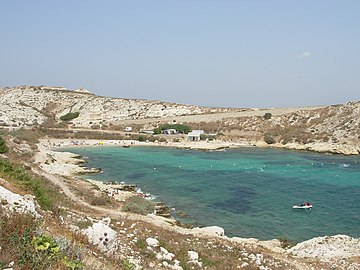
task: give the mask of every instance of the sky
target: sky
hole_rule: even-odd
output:
[[[98,95],[126,98],[138,98],[217,107],[288,107],[337,104],[360,100],[360,0],[304,0],[300,1],[280,0],[217,0],[136,0],[120,1],[64,0],[60,1],[36,0],[5,0],[0,2],[0,87],[23,85],[55,85],[74,89],[83,87]]]

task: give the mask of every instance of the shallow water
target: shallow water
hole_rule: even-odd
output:
[[[207,152],[154,147],[133,147],[129,148],[115,147],[90,147],[86,148],[72,148],[67,150],[88,157],[89,167],[101,167],[104,171],[100,174],[86,177],[103,181],[112,180],[138,184],[144,192],[149,192],[170,206],[187,213],[190,216],[179,220],[204,226],[215,225],[223,227],[227,236],[252,237],[266,239],[285,237],[294,242],[302,241],[316,236],[329,235],[340,233],[360,237],[360,158],[337,155],[321,154],[283,150],[248,148],[232,150]],[[313,210],[292,209],[292,205],[309,200],[314,206]]]

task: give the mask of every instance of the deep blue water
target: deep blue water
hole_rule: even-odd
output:
[[[144,192],[149,192],[170,206],[187,213],[190,216],[179,220],[204,226],[215,225],[223,227],[227,236],[251,237],[266,239],[284,237],[296,242],[323,235],[345,234],[360,238],[360,157],[346,157],[346,156],[282,150],[250,148],[208,152],[154,147],[89,147],[85,148],[72,148],[66,150],[86,156],[90,167],[102,167],[103,173],[86,177],[102,181],[112,180],[138,184]],[[315,207],[311,210],[292,209],[292,205],[309,200]]]

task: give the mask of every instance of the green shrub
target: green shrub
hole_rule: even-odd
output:
[[[271,119],[272,115],[271,113],[265,113],[264,115],[264,119],[267,120]]]
[[[5,153],[9,150],[8,149],[3,138],[0,136],[0,154]]]
[[[163,130],[170,129],[174,129],[179,133],[187,134],[188,133],[192,130],[191,129],[189,126],[178,124],[166,124],[162,125],[158,128],[154,130],[154,134],[160,134]]]
[[[63,267],[67,267],[71,269],[83,269],[84,266],[79,256],[70,250],[76,247],[72,244],[64,246],[59,244],[57,240],[51,236],[43,235],[39,229],[41,223],[32,216],[28,214],[13,213],[9,216],[4,213],[0,212],[0,241],[1,245],[0,260],[0,267],[1,269],[5,267],[12,261],[14,261],[16,265],[16,269],[66,269]]]
[[[124,266],[126,270],[134,270],[136,269],[136,265],[128,260],[125,260],[124,262]]]
[[[42,208],[46,210],[50,210],[54,208],[54,201],[51,195],[48,194],[48,191],[41,179],[36,177],[31,176],[26,170],[19,165],[14,164],[9,161],[4,159],[0,159],[0,177],[5,178],[5,179],[14,183],[27,190],[31,191],[35,196],[38,202]]]
[[[74,119],[78,117],[79,116],[79,112],[70,112],[60,117],[61,120],[65,121],[69,121]]]
[[[152,202],[141,197],[137,196],[133,196],[126,201],[124,207],[123,205],[123,210],[126,212],[130,212],[145,215],[151,213],[154,211],[155,204]]]
[[[99,205],[106,205],[110,203],[111,203],[111,201],[109,197],[105,195],[103,195],[99,197],[97,196],[92,197],[91,204],[92,205],[96,206]]]
[[[264,134],[264,141],[268,144],[274,144],[275,142],[274,137],[273,139],[272,134],[267,132],[267,133]]]

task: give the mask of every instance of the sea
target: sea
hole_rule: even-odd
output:
[[[284,238],[295,243],[319,236],[342,234],[360,238],[360,157],[274,149],[248,148],[231,149],[220,151],[201,151],[180,149],[165,147],[144,147],[138,146],[129,148],[105,146],[65,149],[64,150],[79,154],[87,159],[89,167],[101,167],[103,172],[95,175],[87,175],[86,178],[107,182],[111,181],[124,182],[137,185],[143,192],[152,194],[156,201],[164,202],[173,209],[172,213],[175,218],[184,223],[190,223],[196,226],[210,226],[215,225],[224,228],[226,236],[250,237],[263,240]],[[306,201],[313,204],[313,209],[293,209],[292,206]]]

